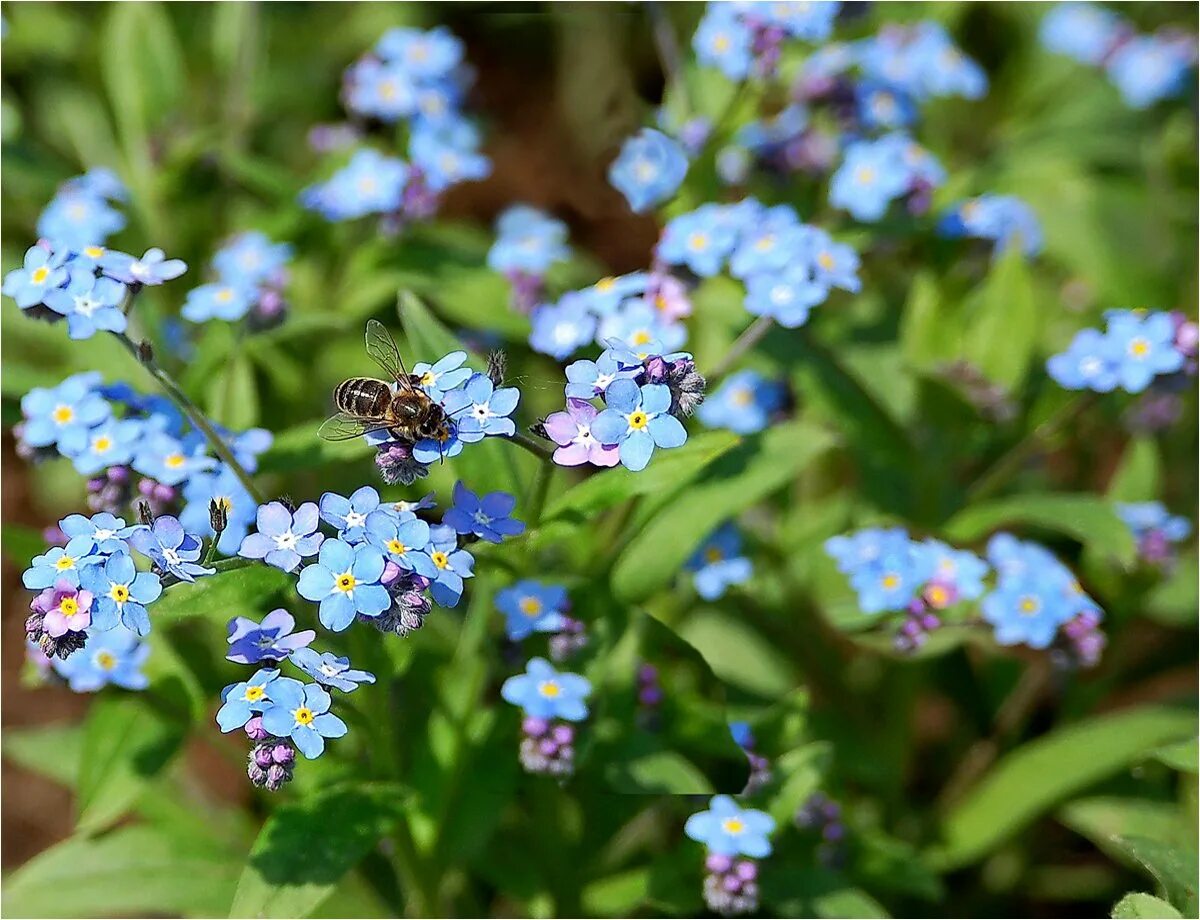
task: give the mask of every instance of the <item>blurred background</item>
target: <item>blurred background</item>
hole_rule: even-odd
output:
[[[131,188],[130,226],[112,242],[132,252],[156,245],[188,262],[197,277],[221,239],[253,227],[296,247],[290,298],[297,315],[343,308],[359,316],[385,307],[412,274],[430,270],[443,284],[434,294],[443,317],[487,342],[512,327],[503,283],[480,267],[497,213],[516,201],[537,205],[568,222],[581,280],[644,268],[659,230],[654,215],[634,215],[604,175],[618,148],[661,100],[664,82],[643,5],[506,3],[110,4],[4,4],[0,253],[5,271],[19,265],[40,211],[62,181],[94,165],[112,166]],[[1196,95],[1143,113],[1127,109],[1097,74],[1046,53],[1035,42],[1041,5],[1001,3],[851,4],[845,17],[862,32],[888,21],[939,20],[988,72],[992,90],[978,103],[955,102],[931,109],[917,133],[952,174],[947,196],[1002,190],[1024,197],[1044,222],[1047,244],[1037,285],[1059,314],[1047,317],[1041,340],[1056,351],[1109,306],[1194,310],[1197,290]],[[298,192],[323,174],[323,157],[307,143],[309,129],[344,118],[337,96],[343,70],[391,26],[444,24],[463,40],[477,79],[466,106],[480,118],[493,171],[486,180],[453,187],[438,214],[454,245],[448,257],[436,228],[405,242],[371,243],[395,254],[386,271],[358,278],[352,254],[375,236],[370,226],[330,225],[297,204]],[[15,457],[11,428],[20,418],[20,395],[88,367],[133,380],[127,356],[106,342],[73,343],[26,320],[7,298],[3,304],[3,725],[6,729],[77,719],[90,702],[63,689],[29,687],[22,681],[27,594],[19,582],[42,529],[83,505],[82,479],[63,460],[34,468]],[[886,725],[889,709],[871,715],[878,733],[861,739],[847,783],[883,794],[881,808],[902,810],[901,797],[926,798],[941,787],[966,735],[982,735],[1022,661],[1011,660],[968,680],[966,655],[899,665],[836,638],[850,681],[912,713],[908,724]],[[1195,552],[1189,548],[1167,596],[1136,612],[1119,607],[1107,660],[1063,707],[1037,709],[1012,735],[1035,735],[1056,717],[1196,697]],[[950,911],[980,915],[1095,915],[1127,889],[1147,886],[1133,870],[1105,859],[1080,835],[1047,820],[1031,848],[947,877]],[[873,364],[878,345],[895,337],[898,312],[916,270],[927,263],[953,275],[955,255],[895,242],[873,299],[848,309],[823,330],[880,392],[889,390],[889,364]],[[3,760],[3,869],[8,872],[72,831],[72,796],[64,786]],[[265,392],[256,421],[282,432],[322,415],[331,385],[361,359],[359,340],[345,334],[317,351],[311,366],[255,367]],[[1105,492],[1121,457],[1122,416],[1110,407],[1082,420],[1056,448],[1046,478],[1077,491]],[[1195,390],[1185,393],[1179,424],[1159,440],[1162,502],[1193,520],[1197,501]],[[188,767],[220,796],[245,802],[250,793],[237,766],[195,742]],[[1171,24],[1196,33],[1196,4],[1112,4],[1144,31]],[[215,338],[184,359],[201,391],[222,343]],[[356,472],[335,471],[297,483],[313,492],[361,481]],[[690,36],[703,6],[668,4],[678,35]],[[186,288],[146,293],[161,317],[171,316]],[[562,371],[535,357],[528,372],[532,381],[557,381]],[[971,417],[959,448],[969,451],[985,421]],[[908,400],[908,424],[948,423],[922,416],[917,399]],[[528,399],[545,412],[555,398],[533,386]],[[800,685],[799,669],[788,664],[779,685]],[[903,776],[873,776],[876,758]],[[936,520],[936,499],[913,513]],[[966,683],[978,697],[957,699],[953,689]],[[904,828],[921,829],[920,804]],[[299,379],[307,395],[282,392]]]

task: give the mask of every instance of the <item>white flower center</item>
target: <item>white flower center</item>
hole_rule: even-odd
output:
[[[365,524],[366,516],[355,511],[351,511],[346,514],[346,524],[347,528],[362,526]]]
[[[108,529],[98,528],[93,535],[94,540],[101,541],[112,539],[115,535],[115,531]]]
[[[274,537],[275,541],[278,548],[284,550],[290,550],[294,548],[297,542],[297,537],[289,530],[281,534]]]
[[[164,548],[163,553],[164,557],[170,566],[180,565],[181,561],[182,561],[176,550],[169,548]]]

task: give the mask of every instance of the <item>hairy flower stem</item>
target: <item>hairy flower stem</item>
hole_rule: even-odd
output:
[[[1092,406],[1099,399],[1096,393],[1088,393],[1067,403],[1006,452],[966,491],[966,502],[970,503],[994,494],[1034,456],[1046,447],[1049,441],[1062,429]]]
[[[167,395],[185,415],[196,429],[203,435],[218,458],[230,468],[257,504],[262,505],[266,500],[254,484],[246,470],[237,462],[228,446],[218,435],[205,415],[185,394],[168,372],[158,365],[150,351],[136,344],[124,333],[112,333],[126,349],[159,384]]]
[[[766,316],[761,316],[738,336],[725,354],[709,372],[706,376],[710,388],[730,372],[741,358],[761,341],[774,325],[773,318]]]
[[[546,464],[552,462],[553,450],[521,432],[519,430],[507,439],[533,454]]]
[[[232,557],[213,562],[212,566],[218,574],[252,566],[264,564],[259,560],[240,557]],[[167,574],[161,580],[164,590],[176,584],[184,583],[182,580],[173,575]],[[206,560],[205,565],[209,564]]]
[[[537,467],[534,479],[529,488],[525,511],[528,529],[532,530],[540,524],[542,515],[549,489],[550,480],[554,467],[550,462],[544,462]]]

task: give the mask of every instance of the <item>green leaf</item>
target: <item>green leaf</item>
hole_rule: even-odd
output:
[[[659,750],[640,757],[609,764],[607,771],[609,784],[626,794],[710,794],[715,791],[710,780],[688,759],[675,751]]]
[[[903,356],[911,367],[927,370],[955,355],[961,334],[959,315],[943,299],[935,277],[930,271],[920,271],[914,277],[902,315],[899,337]]]
[[[150,826],[129,826],[97,838],[75,835],[43,852],[7,877],[3,889],[3,911],[6,916],[200,916],[223,916],[227,913],[240,867],[239,861],[221,850],[194,838],[166,834]]]
[[[74,788],[77,783],[83,743],[83,733],[81,725],[73,723],[57,723],[38,727],[6,729],[3,733],[3,755],[12,762],[29,771],[48,777],[69,788]]]
[[[1150,436],[1133,437],[1125,449],[1119,465],[1110,481],[1106,496],[1115,501],[1136,502],[1155,500],[1160,494],[1163,474],[1161,457],[1156,441]]]
[[[637,868],[591,882],[585,886],[581,894],[581,904],[586,915],[611,917],[620,916],[631,916],[635,908],[645,900],[649,892],[650,882],[650,870],[646,868]]]
[[[93,704],[85,724],[79,767],[77,800],[79,829],[84,832],[93,832],[108,825],[131,809],[146,788],[149,780],[159,774],[178,750],[186,734],[186,723],[177,712],[165,711],[167,706],[153,706],[150,691],[145,694],[102,697]]]
[[[802,469],[831,445],[833,439],[826,431],[798,422],[774,427],[728,451],[706,470],[697,482],[652,518],[646,527],[630,541],[616,562],[612,576],[613,591],[621,600],[640,601],[673,579],[690,554],[718,525],[785,485]]]
[[[360,862],[390,830],[401,811],[407,790],[396,784],[370,784],[328,791],[277,808],[262,827],[238,884],[229,913],[233,917],[304,917],[325,900],[348,872]]]
[[[1134,861],[1152,875],[1171,904],[1185,916],[1196,917],[1200,912],[1200,899],[1198,899],[1197,854],[1193,847],[1173,845],[1162,841],[1140,836],[1118,837],[1118,842],[1124,847]]]
[[[1183,915],[1167,902],[1150,894],[1133,892],[1125,895],[1112,909],[1111,916],[1114,920],[1160,920],[1162,918],[1181,918]]]
[[[277,433],[270,448],[259,457],[259,473],[291,472],[318,468],[324,465],[338,464],[367,459],[373,452],[372,448],[359,438],[335,442],[322,439],[317,433],[325,418],[318,418],[292,427]]]
[[[1176,744],[1165,746],[1152,753],[1155,758],[1167,766],[1178,771],[1193,774],[1200,773],[1198,762],[1200,755],[1200,739],[1193,738]]]
[[[1114,558],[1124,565],[1132,566],[1137,548],[1128,528],[1116,514],[1111,502],[1093,495],[1043,493],[1039,494],[1024,494],[972,506],[959,513],[946,524],[944,532],[948,539],[959,543],[980,541],[994,531],[1014,524],[1025,525],[1069,536],[1107,557]]]
[[[589,515],[606,509],[635,496],[678,492],[711,463],[741,443],[741,439],[730,431],[713,431],[698,433],[680,448],[662,452],[648,468],[636,473],[620,466],[596,472],[561,495],[548,506],[547,517],[551,518],[570,513]]]
[[[264,564],[253,564],[201,578],[192,583],[178,583],[167,588],[151,610],[152,620],[157,624],[167,625],[194,617],[206,617],[223,624],[238,612],[255,611],[263,607],[266,601],[283,591],[293,583],[293,576]]]
[[[1195,624],[1200,606],[1198,599],[1198,586],[1200,579],[1197,569],[1197,560],[1195,554],[1189,554],[1180,560],[1168,578],[1151,590],[1144,601],[1143,612],[1147,617],[1169,626],[1186,627]]]
[[[213,419],[228,428],[238,431],[253,427],[259,420],[259,401],[257,384],[250,358],[244,351],[239,350],[226,360],[218,374],[214,375],[210,384],[208,405]]]
[[[1010,246],[994,264],[979,292],[979,302],[970,318],[966,338],[967,358],[980,369],[987,378],[1010,391],[1015,390],[1025,376],[1037,345],[1041,322],[1040,313],[1025,257],[1018,246]]]
[[[1182,811],[1176,804],[1143,799],[1101,796],[1081,799],[1068,803],[1055,815],[1060,822],[1095,843],[1097,847],[1118,861],[1131,862],[1132,858],[1119,838],[1130,836],[1153,838],[1176,846],[1187,846],[1190,835]]]
[[[702,608],[687,619],[678,629],[679,634],[702,654],[715,675],[723,681],[751,693],[774,699],[787,694],[800,685],[800,675],[789,658],[755,629],[737,616],[715,608]]]
[[[42,534],[32,528],[21,525],[5,523],[0,530],[3,546],[3,554],[14,567],[20,570],[26,569],[34,557],[47,551],[46,542]]]
[[[942,827],[942,843],[929,854],[930,863],[942,871],[965,865],[979,859],[1059,802],[1130,765],[1163,744],[1193,735],[1195,730],[1195,713],[1180,709],[1153,705],[1093,718],[1054,731],[1017,749],[999,762],[969,794],[946,815]]]

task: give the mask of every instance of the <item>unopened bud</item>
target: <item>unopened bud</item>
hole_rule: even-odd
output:
[[[228,522],[228,518],[229,502],[227,498],[212,498],[209,504],[210,525],[214,532],[219,536],[226,529]]]

